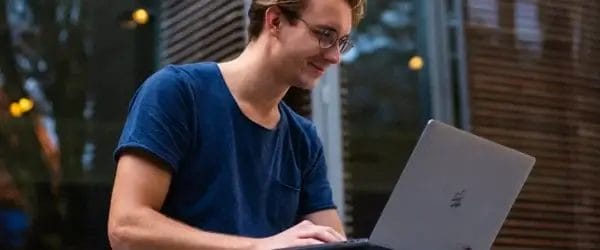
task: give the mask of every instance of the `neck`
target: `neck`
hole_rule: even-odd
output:
[[[232,94],[240,106],[249,106],[257,112],[263,114],[267,115],[277,111],[277,106],[283,98],[290,87],[289,83],[282,79],[276,70],[277,66],[270,63],[268,50],[261,47],[256,44],[250,44],[242,53],[239,57],[231,61],[220,64],[221,70],[225,79],[226,83]]]

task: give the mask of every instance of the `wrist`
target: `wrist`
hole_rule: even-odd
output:
[[[248,238],[248,244],[246,248],[244,249],[253,250],[264,250],[264,244],[265,238]]]

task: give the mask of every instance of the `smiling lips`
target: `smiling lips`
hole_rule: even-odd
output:
[[[318,73],[323,74],[323,73],[325,69],[324,67],[321,67],[313,63],[309,63],[311,67],[313,67]]]

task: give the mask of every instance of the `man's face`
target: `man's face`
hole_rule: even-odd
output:
[[[295,24],[291,25],[287,19],[282,27],[279,38],[281,46],[279,51],[282,73],[287,78],[292,80],[291,85],[305,89],[312,89],[315,85],[317,79],[322,76],[324,72],[330,65],[339,63],[341,58],[339,43],[339,38],[345,39],[350,32],[352,24],[352,12],[350,7],[345,0],[308,0],[306,8],[300,15],[301,20],[294,20]],[[328,48],[322,48],[323,44],[327,44],[333,40],[333,45]]]

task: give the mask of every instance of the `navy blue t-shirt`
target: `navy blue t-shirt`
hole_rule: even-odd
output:
[[[278,104],[281,117],[275,129],[267,129],[253,122],[242,113],[226,85],[216,63],[199,63],[179,66],[169,66],[155,73],[138,89],[131,102],[127,119],[115,153],[115,160],[129,149],[144,150],[168,165],[172,171],[172,182],[162,209],[165,215],[205,231],[253,237],[271,236],[292,226],[304,215],[321,210],[334,208],[330,186],[326,177],[326,168],[322,146],[312,123],[298,115],[283,103]]]

